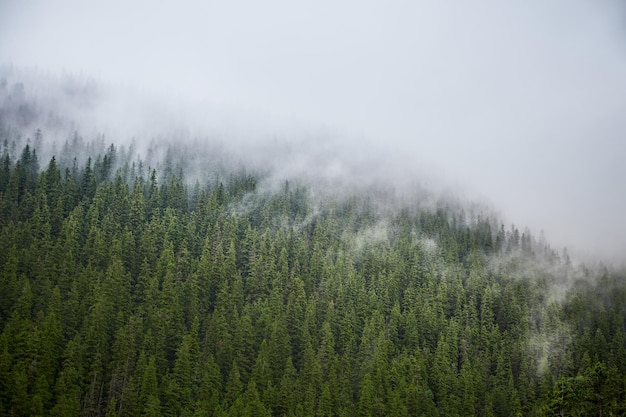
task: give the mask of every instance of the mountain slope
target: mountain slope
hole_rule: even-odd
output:
[[[48,143],[45,125],[30,140],[22,134],[39,121],[36,100],[27,108],[5,100],[1,121],[4,140],[0,169],[0,415],[212,415],[333,415],[344,416],[431,415],[615,415],[625,413],[626,340],[624,323],[626,300],[625,273],[604,267],[577,266],[526,230],[503,226],[495,216],[421,191],[409,199],[393,199],[393,188],[339,188],[328,192],[299,178],[279,180],[270,172],[212,160],[204,173],[189,172],[193,146],[154,148],[151,155],[136,155],[132,149],[106,145],[101,136],[85,141],[78,130],[64,143]],[[32,114],[23,120],[15,115]]]

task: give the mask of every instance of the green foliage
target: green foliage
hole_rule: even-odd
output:
[[[315,199],[307,188],[288,183],[273,191],[259,190],[264,178],[233,173],[189,190],[172,150],[162,172],[122,164],[123,155],[111,146],[101,155],[91,155],[81,170],[73,157],[52,158],[41,173],[36,151],[26,146],[18,159],[6,153],[0,162],[0,415],[117,416],[254,416],[313,416],[620,415],[626,412],[626,287],[624,274],[605,268],[575,271],[568,259],[538,245],[528,231],[507,230],[495,220],[452,209],[378,209],[369,197]],[[565,296],[555,301],[549,294],[569,283]],[[576,274],[584,279],[571,285]]]

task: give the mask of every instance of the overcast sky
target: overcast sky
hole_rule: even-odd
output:
[[[416,172],[406,163],[425,166],[498,207],[510,222],[545,230],[550,241],[623,261],[626,257],[626,7],[619,0],[429,1],[328,1],[241,1],[166,1],[0,0],[0,62],[60,71],[91,73],[97,78],[230,109],[235,120],[241,115],[321,127],[336,134],[341,147],[361,143],[364,151],[383,148],[402,156],[396,165],[385,159],[395,172]]]

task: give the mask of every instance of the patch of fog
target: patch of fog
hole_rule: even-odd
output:
[[[553,326],[549,329],[543,329],[539,331],[531,331],[527,342],[529,358],[534,362],[537,374],[543,376],[548,371],[552,371],[555,375],[566,366],[568,361],[567,356],[573,339],[571,326],[565,323],[559,323],[559,326]],[[560,367],[562,369],[548,369],[548,364],[552,364],[556,367]]]
[[[126,86],[105,84],[85,75],[65,74],[58,76],[36,69],[24,69],[6,66],[0,69],[0,75],[7,87],[1,92],[4,108],[21,108],[24,114],[4,114],[5,124],[18,131],[13,137],[21,137],[24,142],[34,137],[39,128],[45,140],[37,146],[41,160],[47,160],[78,136],[84,141],[101,143],[103,150],[111,143],[131,149],[149,165],[156,168],[170,151],[184,158],[185,174],[190,181],[207,179],[205,174],[217,166],[244,168],[249,171],[265,173],[265,184],[282,184],[287,178],[339,196],[351,188],[392,187],[407,194],[441,185],[433,167],[397,149],[328,129],[292,122],[267,121],[244,110],[225,109],[206,102],[195,104],[180,98],[160,96]],[[18,98],[13,90],[22,85],[23,93]]]
[[[78,164],[84,164],[88,154],[104,153],[110,143],[114,143],[127,162],[143,161],[143,169],[155,168],[162,173],[168,169],[165,161],[184,167],[185,177],[190,184],[226,180],[218,176],[228,171],[246,172],[262,178],[258,185],[260,189],[278,190],[286,180],[309,188],[313,199],[347,199],[366,190],[382,213],[400,206],[431,210],[443,207],[466,210],[469,217],[484,211],[491,218],[506,219],[506,215],[491,208],[491,196],[475,194],[460,181],[452,178],[414,152],[393,141],[388,144],[325,127],[313,126],[294,120],[286,121],[267,118],[248,109],[234,108],[204,101],[193,102],[183,98],[155,94],[128,86],[107,84],[84,74],[52,74],[42,70],[0,66],[0,106],[13,112],[3,114],[2,139],[12,138],[22,142],[12,148],[15,155],[28,140],[33,145],[37,129],[41,129],[44,139],[36,145],[41,166],[45,167],[51,155],[76,152],[73,144],[77,137],[90,145],[78,159]],[[582,259],[578,251],[573,254]]]
[[[535,294],[536,302],[531,305],[525,320],[528,320],[527,345],[528,358],[534,365],[538,375],[542,376],[549,372],[557,374],[568,367],[571,361],[572,344],[574,340],[574,329],[562,314],[564,307],[578,294],[591,291],[596,303],[604,303],[605,309],[610,301],[611,285],[622,285],[623,281],[617,278],[615,283],[605,279],[613,273],[615,277],[626,276],[623,268],[608,268],[600,262],[588,264],[571,260],[566,250],[559,254],[548,247],[543,246],[544,242],[534,247],[535,253],[523,253],[521,249],[494,255],[489,258],[488,271],[493,275],[526,282]],[[548,370],[549,363],[552,368]]]
[[[354,249],[357,253],[361,253],[366,247],[383,243],[387,243],[389,238],[389,222],[385,219],[383,219],[374,224],[360,229],[350,238]]]
[[[434,239],[426,237],[422,237],[419,241],[419,243],[422,248],[425,252],[431,256],[435,256],[439,248],[437,243]]]

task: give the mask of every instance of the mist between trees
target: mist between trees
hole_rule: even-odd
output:
[[[579,264],[528,230],[504,225],[494,211],[424,186],[410,189],[384,181],[341,181],[345,167],[314,177],[243,158],[226,146],[175,142],[165,133],[147,146],[110,144],[97,132],[91,135],[36,100],[28,100],[28,89],[4,83],[0,131],[3,142],[0,176],[0,415],[152,415],[400,416],[405,415],[617,415],[626,412],[625,272],[609,266]]]

